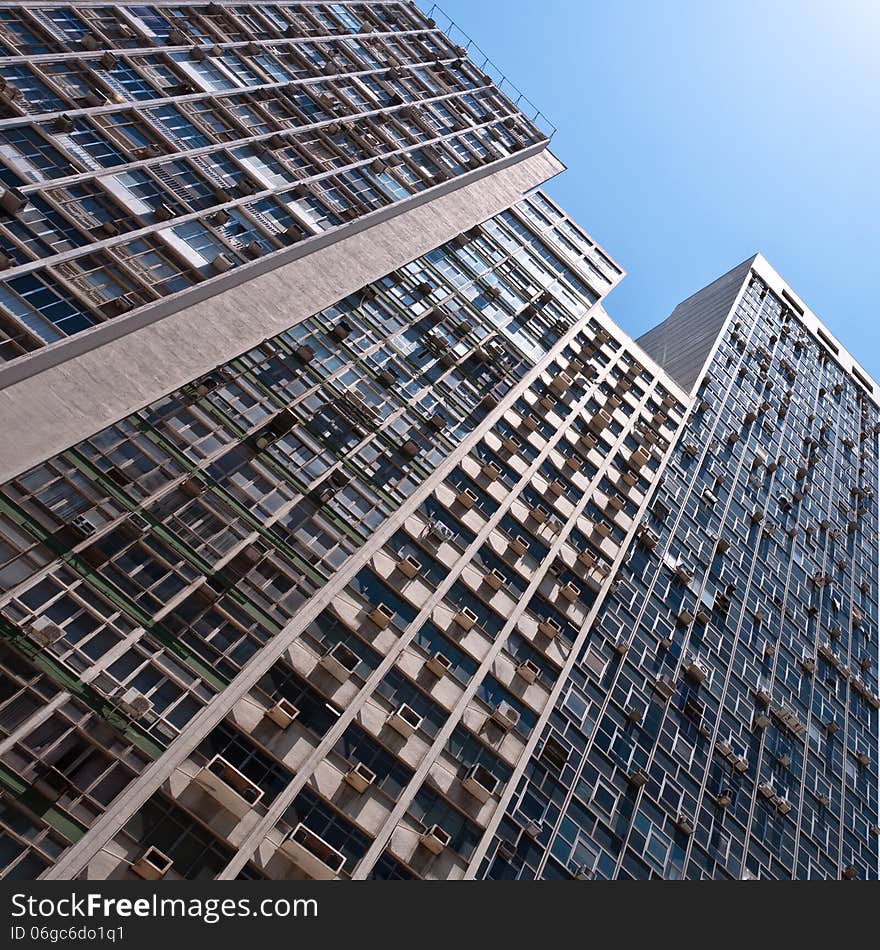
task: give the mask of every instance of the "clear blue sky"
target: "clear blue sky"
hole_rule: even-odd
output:
[[[677,302],[759,250],[870,373],[880,379],[880,330],[878,326],[880,222],[880,8],[879,0],[729,0],[444,0],[439,7],[476,40],[490,57],[559,127],[551,148],[569,168],[546,189],[629,273],[607,301],[608,312],[634,337],[667,315]]]

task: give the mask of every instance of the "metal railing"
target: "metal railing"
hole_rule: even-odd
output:
[[[473,64],[490,78],[494,84],[512,103],[521,112],[550,140],[558,129],[539,108],[513,84],[474,40],[462,29],[435,3],[425,11],[427,4],[426,0],[416,0],[416,4],[421,8],[427,17],[435,22],[438,28],[456,45],[462,47]]]

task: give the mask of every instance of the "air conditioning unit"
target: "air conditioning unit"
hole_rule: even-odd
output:
[[[64,636],[64,632],[61,627],[51,621],[48,617],[41,616],[34,619],[27,627],[27,633],[34,642],[41,647],[47,647],[61,640]]]
[[[762,731],[766,729],[770,724],[770,718],[765,712],[758,712],[754,715],[752,724],[754,729]]]
[[[502,573],[496,569],[492,569],[492,571],[484,577],[484,582],[486,586],[495,591],[501,590],[507,582],[507,578]]]
[[[777,794],[772,784],[768,781],[765,781],[758,784],[757,790],[760,795],[770,801],[775,801],[777,798]]]
[[[684,670],[687,677],[697,684],[703,684],[708,677],[709,673],[706,663],[698,656],[694,656],[687,660]]]
[[[521,418],[519,424],[522,429],[529,433],[533,432],[539,427],[540,420],[531,413]]]
[[[469,488],[464,488],[456,494],[455,499],[461,506],[467,510],[472,509],[479,499],[476,493]]]
[[[457,626],[466,631],[472,629],[479,619],[476,613],[469,608],[465,606],[459,609],[454,616],[454,621]]]
[[[562,598],[569,602],[573,602],[578,599],[580,592],[577,586],[573,583],[569,582],[559,588],[559,593]]]
[[[547,508],[542,505],[534,505],[529,511],[530,517],[539,524],[542,524],[546,521],[550,514]]]
[[[414,734],[422,725],[422,717],[417,714],[412,708],[405,704],[403,704],[387,716],[386,722],[391,728],[405,738],[407,738]]]
[[[649,452],[640,447],[635,450],[629,457],[628,462],[631,468],[638,470],[640,469],[649,462],[651,457]]]
[[[726,808],[733,802],[733,790],[729,787],[726,786],[721,788],[714,798],[716,805],[721,808]]]
[[[552,639],[562,633],[562,627],[554,618],[542,618],[538,624],[538,629],[540,633]]]
[[[11,215],[17,215],[28,204],[28,198],[16,188],[4,188],[0,194],[0,208],[7,213]]]
[[[444,522],[438,519],[433,519],[428,522],[427,529],[427,534],[441,541],[453,541],[456,537],[456,531]]]
[[[428,851],[435,855],[442,853],[451,844],[451,836],[441,827],[437,824],[434,824],[421,835],[419,840],[421,845],[425,847]]]
[[[316,352],[313,347],[312,347],[307,344],[301,344],[294,349],[294,356],[302,363],[307,365],[316,357]]]
[[[684,608],[677,614],[677,619],[680,624],[684,626],[688,626],[694,621],[694,615],[689,608]]]
[[[674,564],[672,569],[674,574],[679,581],[686,584],[692,580],[693,576],[693,572],[689,566],[683,562],[679,561]]]
[[[612,529],[610,524],[602,518],[594,520],[592,528],[595,534],[599,535],[601,538],[606,539],[610,537]]]
[[[760,679],[754,689],[754,694],[757,701],[761,704],[765,706],[769,705],[771,698],[771,687],[769,681],[765,679]]]
[[[194,780],[198,785],[212,796],[216,802],[236,816],[240,818],[248,814],[263,796],[263,791],[220,755],[216,755],[209,763],[198,772]]]
[[[80,535],[84,537],[92,536],[97,529],[95,524],[86,516],[82,515],[78,515],[71,521],[71,527]]]
[[[502,446],[511,455],[516,454],[522,447],[522,443],[516,436],[510,435],[502,440]]]
[[[552,391],[559,395],[564,395],[570,389],[574,382],[572,378],[565,372],[561,372],[552,379],[549,385]]]
[[[475,763],[467,772],[462,781],[463,788],[471,795],[482,803],[487,802],[497,790],[500,783],[498,779],[489,769],[482,765]]]
[[[675,693],[675,682],[672,674],[662,674],[653,680],[652,685],[656,692],[666,699],[668,699]]]
[[[625,655],[628,651],[631,643],[622,635],[618,635],[614,642],[614,652],[621,656]]]
[[[531,683],[535,682],[540,674],[540,670],[538,666],[530,660],[525,660],[517,666],[516,671],[517,675],[526,682]]]
[[[776,804],[776,809],[779,814],[788,814],[792,808],[792,804],[786,797],[782,796],[777,799]]]
[[[628,780],[631,785],[637,788],[644,786],[648,781],[648,775],[644,768],[637,767],[628,774]]]
[[[678,813],[675,823],[678,830],[687,836],[692,835],[694,830],[692,819],[687,815],[683,813]]]
[[[499,478],[501,474],[501,468],[495,463],[491,461],[484,463],[481,468],[481,473],[485,478],[491,482],[493,482]]]
[[[520,718],[520,712],[514,707],[506,701],[502,701],[491,713],[491,717],[494,722],[506,731],[515,729],[519,722]]]
[[[218,274],[226,273],[234,267],[234,262],[227,254],[219,253],[211,260],[211,266],[214,272]]]
[[[380,629],[386,629],[390,624],[394,617],[394,610],[385,604],[379,604],[370,611],[368,615],[370,620]]]
[[[581,564],[590,569],[596,568],[597,562],[596,556],[589,549],[585,549],[578,552],[577,561]]]
[[[361,763],[357,763],[345,774],[344,781],[357,792],[362,794],[376,781],[376,774],[366,766]]]
[[[163,879],[171,868],[173,863],[171,859],[157,848],[149,845],[130,866],[132,872],[142,879],[151,881]]]
[[[299,711],[289,700],[282,698],[266,712],[266,717],[281,729],[287,729],[298,716]]]
[[[813,673],[816,668],[816,658],[810,654],[803,654],[801,661],[801,665],[803,670],[808,673]]]
[[[581,434],[578,440],[578,445],[583,451],[588,452],[592,450],[596,447],[597,443],[595,436],[588,434]]]
[[[421,571],[422,565],[416,558],[411,555],[404,555],[398,562],[397,567],[403,576],[409,579],[415,578]]]
[[[138,691],[134,689],[129,689],[124,691],[117,705],[118,710],[128,717],[135,720],[140,719],[152,710],[153,706],[152,702]]]
[[[638,530],[637,537],[638,543],[648,550],[654,550],[658,542],[657,536],[648,528],[642,525]]]
[[[588,420],[587,425],[592,431],[597,433],[602,431],[611,424],[611,416],[606,410],[600,409]]]
[[[346,860],[343,854],[332,847],[318,835],[300,822],[285,838],[278,849],[312,880],[331,880],[343,869]]]
[[[732,742],[730,738],[726,739],[720,737],[715,743],[714,749],[725,759],[731,756],[733,751]]]
[[[318,661],[318,665],[340,682],[346,682],[357,667],[360,661],[359,656],[341,643],[337,643]]]
[[[529,547],[529,542],[521,536],[518,535],[508,541],[508,549],[515,555],[519,557],[525,554]]]
[[[632,723],[642,723],[647,710],[647,704],[640,701],[635,701],[626,708],[626,712],[627,720]]]
[[[558,480],[554,480],[549,482],[546,489],[546,493],[555,499],[561,497],[564,491],[564,485]]]
[[[734,770],[739,773],[744,773],[748,770],[749,764],[748,759],[743,755],[735,755],[732,760],[731,763]]]
[[[449,671],[452,665],[452,661],[440,652],[436,652],[432,657],[425,661],[425,667],[438,678],[445,676]]]

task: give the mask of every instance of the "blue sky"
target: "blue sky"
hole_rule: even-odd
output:
[[[551,147],[569,168],[546,189],[629,273],[608,299],[607,310],[634,337],[667,315],[676,303],[759,250],[872,375],[880,379],[880,335],[877,317],[880,233],[880,4],[875,0],[736,0],[541,0],[444,0],[440,7],[485,50],[490,57],[559,127]]]

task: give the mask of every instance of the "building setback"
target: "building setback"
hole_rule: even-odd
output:
[[[563,168],[547,148],[552,129],[450,23],[437,24],[411,3],[0,4],[0,631],[0,876],[24,878],[877,878],[877,394],[874,384],[759,254],[699,292],[637,342],[614,325],[602,305],[624,271],[538,187]]]

